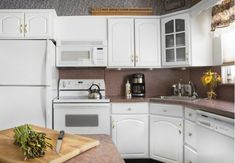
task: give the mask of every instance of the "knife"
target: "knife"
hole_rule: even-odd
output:
[[[61,148],[62,143],[64,135],[65,132],[62,130],[61,130],[58,136],[56,144],[56,152],[59,153]]]

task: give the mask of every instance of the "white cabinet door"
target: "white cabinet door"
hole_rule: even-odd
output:
[[[134,36],[133,19],[109,19],[108,22],[108,66],[111,67],[116,67],[120,66],[121,67],[133,67],[134,65]]]
[[[196,152],[187,146],[184,146],[184,163],[197,163],[197,152]]]
[[[34,13],[30,12],[31,13],[25,13],[25,23],[24,27],[25,37],[45,37],[50,36],[51,32],[51,25],[50,21],[51,21],[49,13],[44,13],[38,12]]]
[[[162,116],[151,115],[150,118],[150,155],[152,159],[154,159],[165,162],[172,163],[182,163],[183,159],[183,121],[181,118],[177,118]]]
[[[148,115],[112,115],[112,138],[123,158],[147,158],[148,156]]]
[[[179,15],[167,17],[162,19],[161,21],[162,27],[162,62],[163,66],[189,66],[190,62],[189,51],[189,40],[190,42],[189,35],[189,15],[187,14],[179,14]]]
[[[159,19],[135,19],[135,56],[136,66],[143,67],[160,67],[160,23]]]
[[[23,24],[24,26],[24,13],[20,12],[16,13],[18,12],[11,13],[5,12],[2,13],[1,11],[0,16],[0,36],[1,38],[8,37],[24,37]]]

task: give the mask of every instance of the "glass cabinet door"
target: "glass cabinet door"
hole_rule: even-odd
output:
[[[164,59],[164,63],[169,64],[175,63],[184,64],[187,62],[188,62],[187,55],[186,50],[187,52],[186,41],[186,23],[185,19],[184,19],[176,18],[178,19],[173,19],[168,21],[164,23],[164,27],[163,25],[164,31],[163,36],[165,41],[164,42]]]

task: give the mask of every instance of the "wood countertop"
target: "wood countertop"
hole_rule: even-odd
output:
[[[113,143],[110,136],[106,135],[82,135],[80,136],[84,136],[95,139],[100,141],[100,142],[99,146],[93,148],[79,155],[74,157],[66,162],[67,163],[125,163],[121,156],[116,147]]]
[[[111,102],[116,103],[123,102],[121,103],[130,102],[155,102],[169,104],[177,104],[181,105],[195,109],[197,109],[220,115],[234,119],[234,115],[235,111],[234,106],[234,102],[231,102],[219,100],[215,100],[199,99],[201,98],[192,101],[184,100],[166,99],[157,98],[149,97],[145,97],[141,98],[135,97],[136,98],[127,99],[126,97],[120,96],[111,96],[109,97]]]

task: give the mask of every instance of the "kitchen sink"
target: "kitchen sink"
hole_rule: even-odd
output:
[[[198,99],[196,97],[182,96],[162,96],[159,98],[163,99],[176,100],[181,100],[186,101],[184,100],[189,101],[193,101]]]

